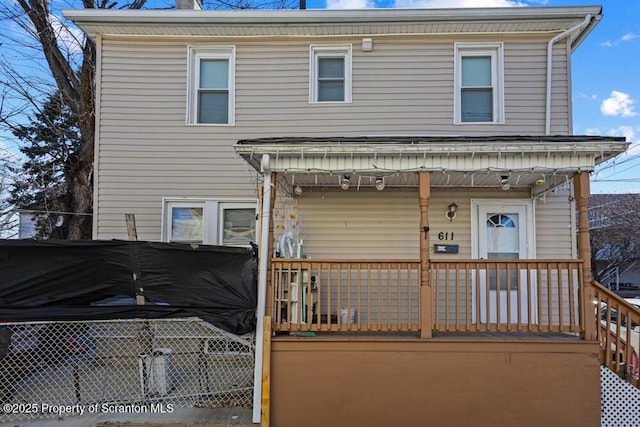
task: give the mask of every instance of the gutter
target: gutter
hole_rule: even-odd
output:
[[[553,45],[558,41],[565,38],[586,27],[592,22],[592,14],[588,14],[582,23],[578,24],[555,36],[548,42],[547,51],[547,66],[546,89],[545,123],[545,135],[550,135],[551,131],[551,101],[553,54]],[[584,37],[584,34],[577,39],[578,44]],[[600,14],[595,17],[596,22],[601,18]],[[572,52],[574,49],[577,45],[572,45]]]
[[[265,314],[267,277],[268,261],[270,257],[269,250],[269,227],[271,207],[270,204],[272,188],[270,161],[269,154],[263,154],[261,162],[261,172],[264,176],[261,215],[261,227],[259,251],[258,292],[258,297],[256,314],[257,318],[256,335],[255,365],[254,372],[253,415],[253,422],[257,423],[261,421],[262,399],[262,384],[264,349],[263,341],[264,335],[264,320]]]
[[[156,10],[66,9],[62,11],[64,17],[80,24],[146,24],[178,24],[192,25],[196,24],[237,25],[263,24],[274,25],[308,24],[340,24],[390,22],[428,22],[473,21],[485,22],[489,19],[495,21],[511,21],[535,19],[578,19],[586,14],[598,14],[601,8],[593,6],[570,7],[501,8],[437,9],[390,9],[330,10],[325,9],[307,10],[236,10],[232,11],[208,10],[197,11],[191,10]]]
[[[562,153],[570,155],[580,153],[599,155],[611,153],[617,154],[626,150],[629,144],[618,137],[611,137],[601,141],[591,142],[545,142],[511,143],[498,141],[494,142],[462,144],[443,143],[435,144],[367,144],[366,142],[345,144],[330,144],[312,141],[308,144],[294,144],[290,143],[270,144],[259,144],[236,145],[235,150],[240,156],[258,156],[268,154],[310,156],[342,155],[346,156],[363,155],[389,155],[398,154],[402,155],[445,154],[492,154],[499,153],[503,155],[514,154],[520,155],[534,153],[549,155]]]

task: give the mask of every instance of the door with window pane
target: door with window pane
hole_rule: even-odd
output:
[[[480,323],[509,323],[513,324],[530,322],[535,323],[536,312],[535,307],[536,301],[535,272],[521,267],[517,270],[514,264],[488,264],[487,270],[481,270],[478,276],[479,283],[480,315]],[[478,205],[478,255],[480,259],[495,260],[514,260],[531,258],[529,251],[530,245],[528,228],[531,227],[527,207],[522,205],[489,205]],[[529,312],[533,318],[529,320]]]

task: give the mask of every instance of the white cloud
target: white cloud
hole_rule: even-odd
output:
[[[405,8],[461,8],[484,7],[514,7],[527,6],[526,2],[511,0],[395,0],[393,4],[394,7]]]
[[[598,97],[597,94],[593,94],[591,95],[584,93],[578,93],[577,96],[578,99],[584,100],[597,101]]]
[[[620,126],[616,128],[588,128],[584,131],[586,135],[595,135],[618,136],[622,136],[626,137],[627,141],[630,142],[634,140],[638,131],[640,131],[640,128],[635,128],[631,126]]]
[[[61,49],[69,54],[74,55],[81,54],[85,35],[80,29],[76,27],[70,22],[65,22],[60,17],[50,13],[50,18],[52,25],[57,37],[58,43]]]
[[[621,41],[630,41],[632,40],[640,37],[640,35],[632,33],[628,33],[624,35],[623,35],[621,39]]]
[[[326,5],[328,9],[358,9],[375,8],[376,6],[374,0],[327,0]]]
[[[611,93],[610,97],[604,100],[601,104],[600,109],[603,115],[608,116],[612,116],[631,117],[637,114],[634,110],[634,102],[628,94],[614,90]]]
[[[15,153],[9,150],[7,144],[5,144],[5,142],[0,139],[0,163],[16,163],[18,162],[18,158]]]
[[[620,155],[620,157],[632,155],[640,155],[640,141],[635,141],[640,131],[640,127],[624,126],[619,126],[616,128],[607,128],[603,129],[599,128],[588,128],[584,131],[586,135],[598,135],[615,136],[617,137],[624,136],[627,142],[631,143],[628,149]]]
[[[603,46],[608,47],[612,47],[617,46],[621,43],[624,42],[628,42],[640,37],[640,35],[638,34],[632,33],[628,33],[624,35],[619,39],[614,41],[608,40],[600,44]]]

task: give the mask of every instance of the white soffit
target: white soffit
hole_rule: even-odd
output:
[[[122,10],[100,9],[72,9],[62,11],[65,17],[73,21],[91,37],[99,35],[247,37],[284,36],[320,36],[406,34],[523,33],[557,33],[582,23],[587,15],[592,17],[591,24],[573,36],[576,44],[588,33],[601,17],[602,10],[600,6],[576,7],[467,8],[453,9],[373,9],[351,10],[244,10],[230,11],[208,10],[199,11],[183,10]]]
[[[235,147],[237,153],[259,171],[259,160],[263,154],[270,154],[270,168],[275,172],[298,173],[365,173],[460,172],[469,173],[499,171],[506,171],[526,173],[559,173],[585,171],[592,171],[596,165],[624,151],[629,145],[618,137],[608,141],[604,138],[585,137],[589,140],[545,141],[478,141],[434,142],[366,143],[366,137],[359,143],[340,141],[331,143],[325,139],[319,139],[314,143],[312,138],[306,142],[286,143],[297,138],[283,139],[276,143],[270,143],[269,139],[240,141]]]
[[[291,156],[276,151],[272,154],[270,165],[273,172],[304,174],[329,173],[359,173],[363,174],[384,173],[441,172],[455,172],[472,173],[505,171],[527,173],[559,173],[583,171],[592,171],[596,165],[595,155],[588,152],[574,155],[552,154],[538,154],[524,156],[512,153],[508,154],[479,154],[474,156],[462,155],[424,154],[399,154],[394,155],[358,154],[344,156],[328,155],[324,156],[312,155]]]

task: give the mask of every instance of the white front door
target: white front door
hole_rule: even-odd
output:
[[[507,259],[533,259],[533,229],[532,204],[528,201],[510,203],[506,201],[495,202],[484,202],[478,201],[476,205],[477,225],[477,258],[490,260]],[[529,319],[529,312],[534,317],[536,310],[530,309],[529,304],[535,304],[533,280],[534,273],[523,269],[518,270],[514,269],[506,270],[504,263],[500,269],[490,268],[481,271],[479,277],[480,323],[509,323],[513,324],[530,322],[535,323],[535,319]]]

